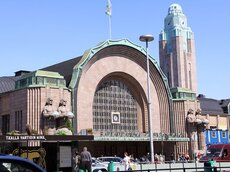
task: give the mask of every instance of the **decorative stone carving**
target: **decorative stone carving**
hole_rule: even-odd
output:
[[[56,131],[56,128],[54,127],[49,127],[45,126],[43,130],[43,134],[46,135],[55,135]]]
[[[209,122],[209,121],[201,115],[201,110],[199,109],[197,109],[196,114],[196,118],[195,122],[199,125],[199,124],[203,124],[205,127]]]
[[[67,128],[65,129],[58,129],[57,131],[56,127],[61,127],[66,126],[67,121],[68,123],[69,118],[73,118],[74,116],[74,114],[67,109],[66,104],[66,100],[62,99],[60,101],[59,106],[57,109],[57,111],[54,111],[53,104],[53,100],[50,98],[48,98],[46,102],[45,106],[43,109],[44,122],[44,126],[43,133],[46,135],[72,135],[72,131]]]
[[[188,123],[187,127],[187,131],[188,135],[190,138],[191,139],[190,146],[193,150],[192,152],[201,151],[199,150],[204,150],[205,144],[205,135],[204,133],[206,126],[209,122],[205,117],[201,115],[201,110],[199,109],[196,110],[195,115],[194,112],[192,109],[189,109],[188,113],[187,111],[187,115],[186,119]],[[200,141],[199,146],[198,144],[198,140]]]
[[[47,135],[55,135],[56,131],[56,128],[48,128],[47,133]]]
[[[74,114],[72,112],[68,112],[67,115],[67,117],[71,119],[74,118]]]
[[[56,110],[59,112],[59,116],[61,117],[65,117],[67,114],[66,101],[67,100],[61,99],[59,105],[58,109]]]
[[[194,123],[198,125],[202,124],[206,125],[210,122],[208,120],[201,115],[201,110],[199,109],[198,108],[196,112],[194,116],[194,111],[192,109],[188,109],[190,110],[188,111],[186,119],[188,123]]]
[[[196,118],[195,119],[194,111],[191,109],[190,108],[187,114],[187,117],[186,118],[188,123],[194,123]]]
[[[60,117],[60,115],[58,111],[54,111],[52,115],[55,119]]]
[[[75,115],[71,112],[67,110],[66,105],[66,100],[62,99],[61,98],[58,109],[57,110],[59,114],[59,117],[64,117],[73,118],[74,116]]]
[[[45,118],[46,117],[52,116],[53,112],[54,112],[52,104],[53,104],[53,100],[50,98],[48,98],[46,102],[45,106],[43,110],[43,114]]]
[[[54,111],[53,104],[53,100],[50,98],[48,98],[46,102],[46,104],[43,110],[43,113],[44,117],[55,117],[57,115],[57,111]]]
[[[203,122],[206,126],[207,125],[209,124],[209,120],[208,119],[204,119]]]
[[[59,114],[56,110],[55,112],[53,106],[53,102],[52,98],[48,98],[46,102],[46,104],[43,110],[43,113],[44,117],[51,117],[58,118],[59,116]]]

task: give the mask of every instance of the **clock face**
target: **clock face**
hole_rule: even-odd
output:
[[[115,123],[116,122],[119,120],[118,115],[114,115],[113,119]]]
[[[120,124],[120,113],[118,112],[112,112],[111,115],[111,120],[112,124]]]
[[[181,26],[184,26],[185,24],[185,22],[183,21],[181,21]]]

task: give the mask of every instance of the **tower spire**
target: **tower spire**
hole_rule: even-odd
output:
[[[184,14],[180,5],[178,4],[171,4],[168,10],[168,13],[164,21],[164,28],[160,35],[159,41],[160,57],[160,65],[163,71],[168,79],[169,85],[171,88],[178,87],[185,88],[197,93],[197,87],[196,68],[195,45],[193,33],[190,27],[187,26],[187,18]]]

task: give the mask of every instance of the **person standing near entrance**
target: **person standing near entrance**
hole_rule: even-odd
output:
[[[74,168],[74,172],[78,172],[79,170],[80,160],[80,156],[78,152],[76,150],[75,155],[73,158],[75,166]]]
[[[123,159],[125,167],[125,171],[129,171],[128,170],[130,166],[130,155],[129,157],[127,152],[124,152],[124,159]]]
[[[84,147],[83,150],[80,155],[80,160],[81,158],[80,165],[80,169],[84,170],[84,172],[86,172],[86,170],[89,172],[91,172],[91,168],[92,160],[91,154],[88,150],[87,152],[87,147]]]

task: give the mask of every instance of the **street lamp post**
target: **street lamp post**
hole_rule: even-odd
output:
[[[149,63],[148,46],[148,42],[150,42],[154,40],[154,37],[151,35],[143,35],[139,37],[139,40],[146,43],[146,51],[147,67],[147,83],[148,99],[148,110],[149,126],[150,143],[150,149],[151,153],[150,151],[151,159],[152,163],[154,163],[154,151],[153,140],[152,123],[152,119],[151,106],[151,102],[150,85],[150,78],[149,67]]]

